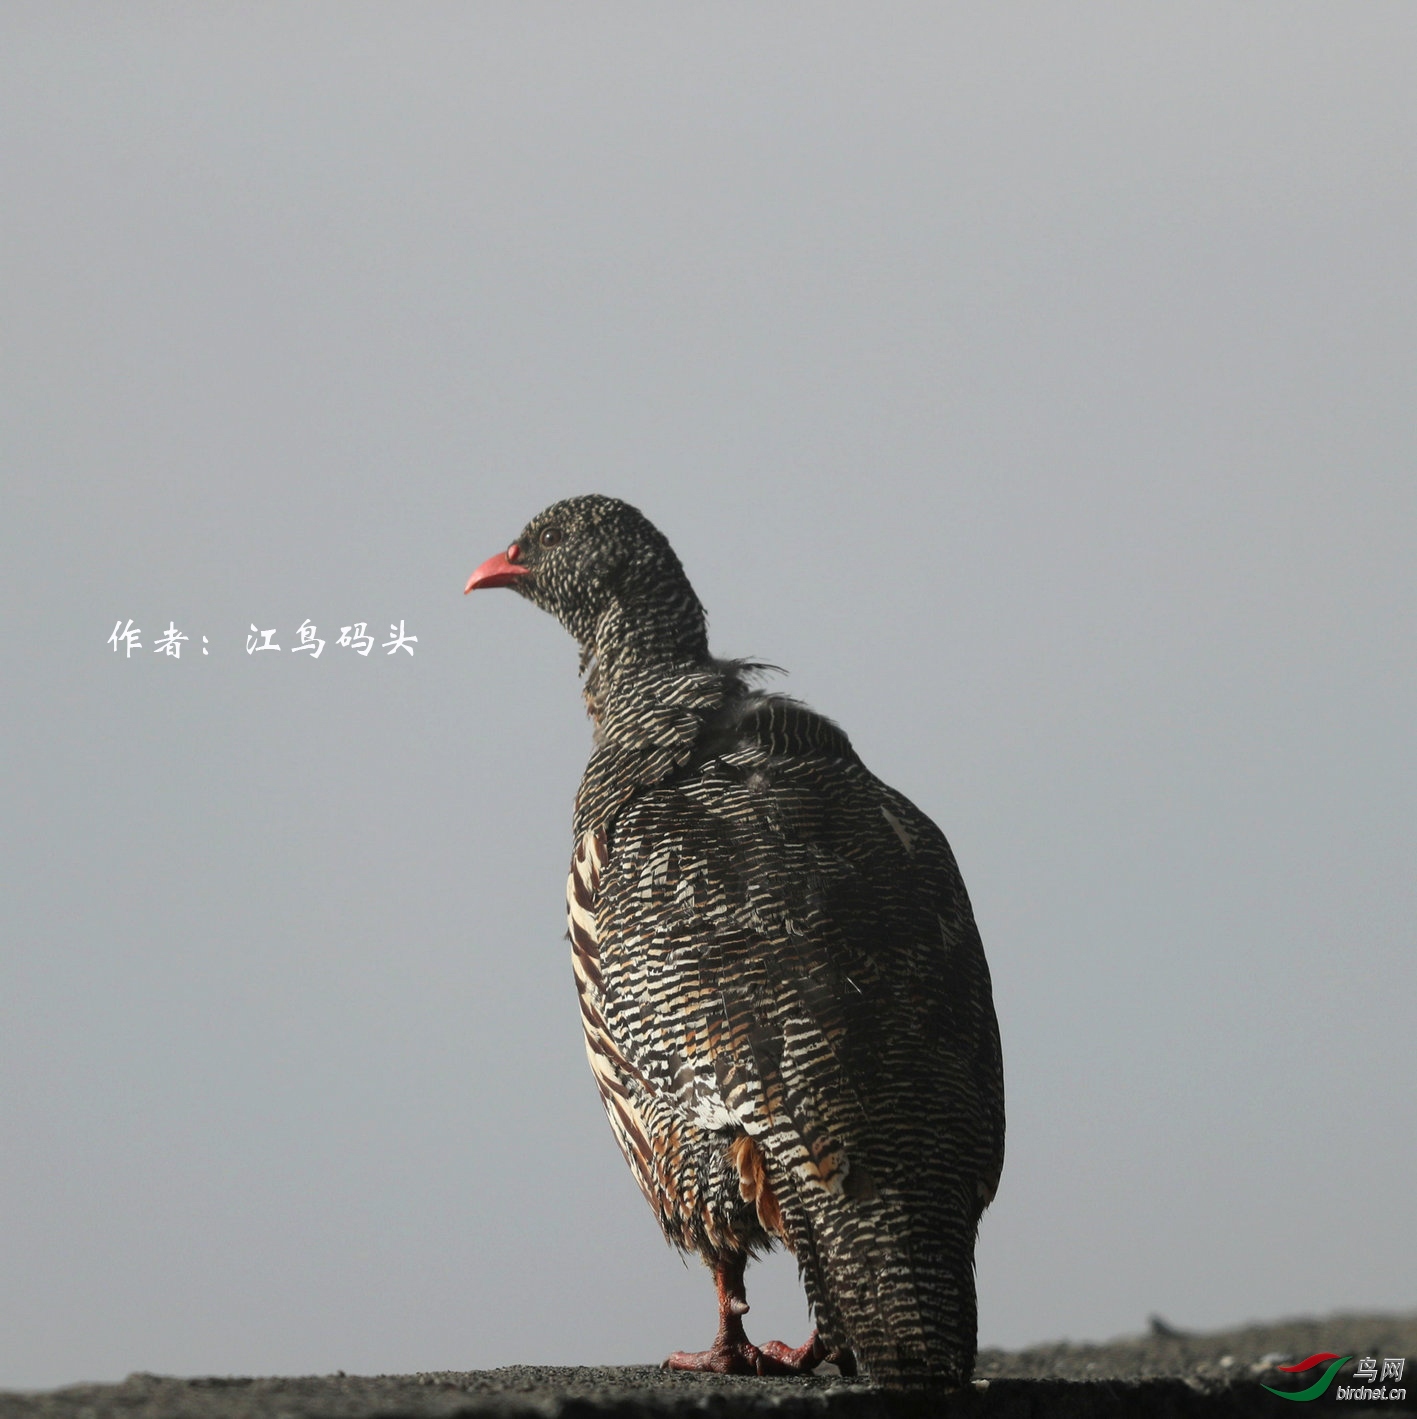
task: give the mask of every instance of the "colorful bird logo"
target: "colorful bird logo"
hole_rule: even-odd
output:
[[[1282,1372],[1300,1374],[1323,1364],[1328,1365],[1322,1375],[1306,1388],[1298,1391],[1284,1391],[1267,1385],[1261,1386],[1271,1393],[1286,1399],[1298,1401],[1309,1401],[1318,1399],[1327,1390],[1338,1371],[1352,1356],[1339,1356],[1331,1352],[1315,1353],[1297,1364],[1277,1366]]]

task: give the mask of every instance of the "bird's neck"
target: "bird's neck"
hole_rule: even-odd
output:
[[[669,595],[662,589],[652,597],[616,596],[596,617],[589,650],[600,664],[607,667],[710,663],[704,611],[688,582]]]
[[[599,728],[638,705],[683,703],[700,697],[705,682],[719,676],[719,669],[709,654],[704,613],[692,591],[686,585],[683,597],[670,601],[661,596],[645,606],[615,600],[598,616],[592,635],[581,640],[581,668],[585,677],[584,694],[591,714]]]
[[[577,838],[588,829],[605,827],[623,803],[650,784],[659,783],[687,762],[717,725],[749,691],[743,663],[715,661],[708,653],[701,611],[696,633],[656,634],[654,627],[627,617],[602,617],[600,637],[582,644],[585,701],[595,724],[595,747],[577,796],[575,819]]]

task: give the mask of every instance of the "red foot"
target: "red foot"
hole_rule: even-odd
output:
[[[839,1366],[843,1374],[855,1375],[854,1356],[848,1351],[837,1352],[829,1356],[824,1343],[815,1331],[805,1344],[794,1349],[779,1341],[770,1341],[760,1348],[747,1340],[741,1317],[748,1310],[743,1285],[744,1258],[739,1257],[718,1263],[714,1269],[719,1301],[719,1330],[711,1349],[701,1352],[675,1352],[664,1361],[664,1369],[740,1375],[799,1375],[809,1373],[824,1360],[830,1359]]]
[[[854,1354],[848,1349],[829,1352],[815,1329],[806,1343],[794,1350],[780,1341],[769,1341],[762,1347],[762,1351],[778,1363],[786,1367],[785,1371],[773,1371],[797,1374],[809,1373],[825,1361],[836,1365],[842,1375],[850,1377],[857,1374]]]
[[[785,1367],[788,1373],[802,1374],[810,1372],[829,1357],[824,1343],[815,1329],[805,1344],[794,1349],[779,1341],[768,1341],[761,1349],[774,1360]]]
[[[738,1335],[720,1333],[711,1349],[704,1352],[675,1352],[664,1363],[665,1368],[673,1370],[700,1371],[729,1374],[786,1376],[810,1373],[826,1356],[825,1347],[814,1332],[807,1343],[795,1349],[780,1341],[771,1341],[760,1347],[753,1345],[742,1332],[741,1321],[737,1325]]]

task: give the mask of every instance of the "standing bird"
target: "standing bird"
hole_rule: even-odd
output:
[[[667,1239],[713,1269],[719,1300],[719,1331],[709,1351],[669,1356],[669,1368],[764,1374],[803,1373],[829,1357],[850,1372],[858,1360],[887,1387],[958,1386],[970,1379],[977,1349],[973,1253],[978,1221],[999,1185],[1004,1139],[1002,1062],[989,973],[963,881],[944,835],[913,804],[869,773],[838,726],[792,699],[753,689],[754,664],[709,655],[705,613],[667,539],[633,506],[595,494],[561,501],[532,519],[514,543],[474,571],[465,590],[507,586],[556,616],[578,642],[595,745],[577,796],[567,901],[573,964],[589,1061],[614,1134]],[[751,1344],[743,1330],[745,1261],[780,1240],[795,1253],[818,1327],[805,1345]]]

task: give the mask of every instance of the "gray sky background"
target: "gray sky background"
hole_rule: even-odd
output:
[[[993,969],[1009,1087],[1008,1165],[978,1249],[984,1343],[1134,1332],[1152,1311],[1188,1328],[1339,1308],[1414,1307],[1417,615],[1417,7],[1286,3],[1237,6],[7,5],[0,12],[4,848],[0,972],[0,1386],[38,1386],[128,1373],[379,1371],[652,1359],[711,1338],[710,1278],[666,1249],[614,1146],[584,1062],[562,917],[572,795],[589,746],[569,638],[515,596],[461,597],[466,574],[554,498],[600,490],[637,503],[670,535],[710,612],[714,648],[788,666],[785,687],[841,721],[872,768],[939,821],[963,865]],[[809,1323],[790,1259],[750,1270],[750,1334],[800,1341]],[[417,634],[416,657],[336,648],[340,624]],[[304,618],[329,642],[318,662],[290,651]],[[179,662],[151,649],[169,620],[191,638]],[[281,653],[245,654],[249,624],[276,628]],[[131,660],[105,644],[123,618],[143,631]]]

